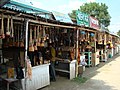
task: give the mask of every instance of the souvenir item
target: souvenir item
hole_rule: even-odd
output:
[[[10,36],[10,26],[9,28],[10,20],[10,16],[8,16],[7,21],[7,27],[6,32],[6,36]]]
[[[30,52],[34,52],[33,42],[32,37],[32,25],[30,28],[30,33],[29,46],[29,50]]]
[[[36,25],[34,28],[34,49],[35,51],[38,50],[37,47],[37,43],[36,32]]]
[[[21,24],[20,33],[20,47],[24,47],[24,30],[23,26],[25,25]]]

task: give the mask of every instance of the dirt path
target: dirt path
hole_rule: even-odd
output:
[[[83,75],[83,77],[89,78],[88,79],[85,83],[81,84],[79,84],[70,80],[67,79],[63,77],[57,77],[57,81],[55,82],[51,82],[51,85],[46,87],[40,90],[120,90],[120,56],[117,56],[113,57],[114,58],[108,60],[107,62],[101,62],[99,66],[98,67],[94,67],[86,68],[86,70]]]

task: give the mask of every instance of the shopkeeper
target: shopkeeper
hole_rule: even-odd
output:
[[[50,49],[50,77],[51,81],[56,81],[56,77],[55,68],[55,61],[56,51],[54,47],[52,46],[55,44],[51,43],[53,44],[50,44],[49,51]]]

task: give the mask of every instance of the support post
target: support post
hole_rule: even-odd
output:
[[[27,80],[26,76],[27,70],[27,64],[26,66],[27,56],[28,44],[28,26],[29,20],[25,20],[25,90],[27,90],[26,82]]]

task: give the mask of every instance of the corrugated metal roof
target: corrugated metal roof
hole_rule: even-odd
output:
[[[28,13],[39,14],[51,14],[51,12],[41,9],[35,7],[25,4],[18,2],[17,2],[14,0],[8,0],[10,1],[3,6],[3,7],[7,8],[6,7],[11,9],[20,11]]]

